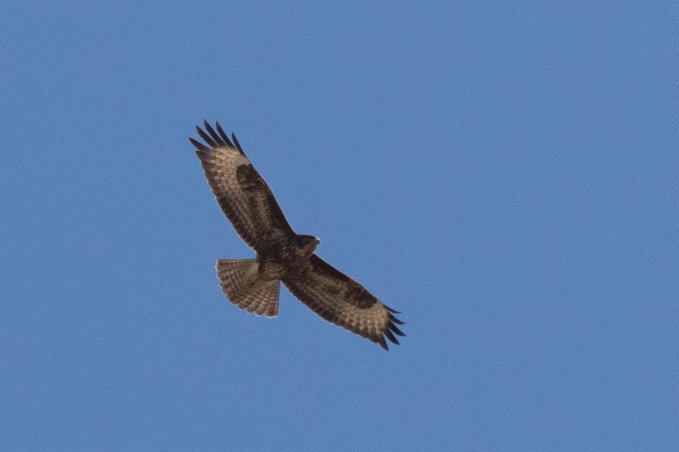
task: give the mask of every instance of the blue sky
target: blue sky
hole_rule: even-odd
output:
[[[678,7],[660,2],[352,2],[109,2],[5,2],[0,7],[1,102],[0,233],[0,448],[56,450],[676,450],[679,446],[679,207]],[[318,254],[357,279],[387,304],[401,311],[407,337],[390,352],[321,320],[284,290],[278,320],[259,319],[232,306],[218,288],[214,260],[253,256],[218,210],[188,139],[204,117],[233,131],[275,194],[295,230],[322,238]]]

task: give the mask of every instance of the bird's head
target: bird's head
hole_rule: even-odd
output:
[[[298,246],[302,249],[305,256],[309,256],[313,253],[320,242],[319,238],[309,235],[297,235],[298,242]]]

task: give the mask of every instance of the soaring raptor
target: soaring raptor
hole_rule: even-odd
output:
[[[388,351],[386,338],[399,345],[396,335],[405,336],[396,325],[404,323],[395,317],[398,312],[386,306],[357,282],[318,257],[314,252],[320,241],[314,236],[296,234],[286,219],[272,192],[245,154],[234,134],[229,138],[217,121],[216,130],[205,120],[204,129],[196,127],[197,132],[206,144],[189,137],[195,147],[211,189],[224,213],[240,236],[256,253],[256,258],[241,260],[217,260],[216,269],[223,292],[233,304],[252,313],[269,317],[277,317],[280,282],[286,285],[290,292],[321,317],[378,344]]]

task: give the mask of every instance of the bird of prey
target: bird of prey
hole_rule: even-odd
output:
[[[252,313],[269,317],[277,317],[280,282],[284,283],[291,293],[322,318],[370,340],[389,350],[385,337],[395,344],[399,344],[397,336],[405,336],[396,325],[404,323],[394,316],[399,313],[385,305],[353,279],[335,268],[314,253],[320,241],[314,236],[296,234],[285,217],[270,188],[253,166],[233,133],[230,139],[217,121],[215,130],[206,120],[203,129],[196,127],[197,133],[205,143],[190,138],[212,191],[224,213],[240,236],[257,253],[254,259],[235,260],[217,259],[216,268],[222,290],[233,304]]]

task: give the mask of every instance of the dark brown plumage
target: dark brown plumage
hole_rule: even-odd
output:
[[[398,312],[386,306],[357,282],[317,256],[314,251],[319,242],[315,237],[295,234],[268,186],[247,158],[234,134],[229,138],[217,121],[216,130],[205,120],[205,131],[197,126],[196,131],[206,144],[191,138],[211,188],[222,210],[244,241],[257,252],[256,258],[245,260],[217,260],[217,271],[221,286],[228,299],[239,307],[255,314],[275,317],[278,312],[279,285],[281,280],[295,296],[321,317],[380,345],[388,351],[386,339],[398,345],[397,336],[405,336],[396,325],[404,323],[395,317]]]

